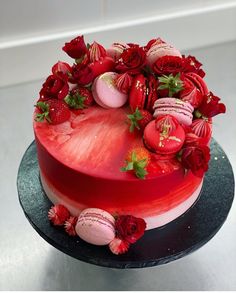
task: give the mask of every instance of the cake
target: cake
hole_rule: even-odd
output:
[[[111,251],[116,254],[125,253],[130,245],[142,237],[146,230],[160,227],[176,219],[189,209],[197,200],[201,191],[204,175],[207,170],[210,157],[209,145],[212,134],[212,117],[225,111],[225,105],[208,88],[204,80],[205,73],[200,62],[194,57],[181,55],[180,51],[159,38],[153,39],[146,46],[130,43],[113,43],[108,50],[96,42],[86,45],[83,36],[79,36],[64,45],[63,49],[74,61],[73,65],[60,61],[52,67],[52,72],[43,84],[36,105],[33,124],[42,186],[48,198],[54,205],[47,214],[53,224],[63,226],[69,235],[78,237],[94,245],[109,245]]]

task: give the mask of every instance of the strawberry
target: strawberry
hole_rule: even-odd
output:
[[[45,119],[50,123],[56,125],[54,124],[59,124],[69,120],[70,116],[70,110],[69,110],[67,105],[62,101],[57,99],[49,99],[51,100],[43,101],[39,101],[36,106],[39,110],[41,112],[37,114],[35,119],[37,122],[41,122]]]
[[[146,168],[149,162],[150,158],[150,154],[148,150],[144,147],[137,147],[131,150],[127,155],[126,162],[126,166],[121,168],[121,171],[124,172],[133,170],[137,178],[138,177],[140,179],[144,179],[145,177],[148,173],[146,170]]]
[[[127,115],[130,121],[130,129],[129,127],[130,132],[133,132],[136,127],[139,130],[144,130],[145,127],[153,118],[150,112],[146,110],[136,108],[135,112],[132,114]]]
[[[183,90],[183,82],[180,77],[180,73],[178,73],[174,76],[172,73],[168,75],[163,75],[159,77],[158,76],[159,85],[158,87],[159,95],[163,97],[171,97],[182,90]]]
[[[82,109],[87,108],[87,107],[92,105],[94,100],[92,94],[90,90],[84,87],[78,87],[80,88],[73,89],[70,93],[64,100],[69,106],[70,108],[77,109]]]

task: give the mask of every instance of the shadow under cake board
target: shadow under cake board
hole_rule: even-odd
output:
[[[226,219],[231,207],[234,196],[234,177],[231,165],[226,155],[218,143],[212,138],[211,147],[211,160],[209,165],[209,169],[205,176],[202,190],[198,200],[191,208],[180,217],[165,226],[147,231],[143,237],[130,247],[129,251],[125,254],[119,256],[112,254],[107,246],[97,246],[86,243],[78,237],[72,237],[65,233],[64,229],[50,225],[47,214],[52,204],[46,196],[40,182],[38,162],[37,159],[36,146],[34,142],[29,146],[25,153],[19,166],[17,182],[19,200],[26,217],[37,232],[49,243],[61,251],[79,260],[89,263],[101,266],[115,268],[138,268],[155,266],[167,263],[183,257],[193,252],[205,244],[216,234],[223,224]]]

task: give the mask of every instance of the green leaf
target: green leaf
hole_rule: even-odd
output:
[[[131,155],[131,161],[126,161],[126,166],[121,168],[120,170],[123,172],[129,171],[133,170],[136,176],[141,179],[143,179],[146,177],[144,176],[148,174],[149,173],[145,170],[145,166],[146,168],[148,162],[147,158],[141,159],[142,160],[137,160],[137,156],[135,152],[132,152]]]
[[[139,131],[140,129],[140,125],[139,127],[138,121],[142,119],[143,117],[141,113],[137,107],[134,113],[133,111],[133,114],[128,114],[127,116],[129,120],[130,124],[130,129],[129,127],[130,132],[133,132],[136,127]]]
[[[162,77],[158,77],[159,82],[161,83],[158,87],[159,90],[166,89],[168,89],[169,93],[169,96],[173,97],[173,94],[177,93],[183,89],[183,82],[180,78],[180,73],[177,73],[174,77],[173,74],[165,75],[160,76]]]
[[[136,176],[140,179],[145,179],[145,177],[148,173],[145,169],[141,168],[137,168],[135,171]]]

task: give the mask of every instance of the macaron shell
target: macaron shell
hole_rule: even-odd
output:
[[[166,43],[160,43],[162,44],[157,44],[151,47],[147,53],[147,62],[152,68],[152,66],[155,62],[155,61],[161,57],[168,55],[171,56],[175,56],[183,58],[180,52],[180,51],[170,45]]]
[[[85,241],[91,244],[98,245],[106,245],[110,243],[115,237],[115,221],[114,217],[105,211],[100,209],[90,208],[92,209],[87,209],[82,212],[78,218],[78,220],[75,229],[78,236]]]
[[[173,116],[182,124],[187,126],[192,124],[193,115],[192,113],[194,109],[191,104],[178,99],[172,98],[163,98],[157,100],[154,105],[154,110],[155,110],[153,115],[156,119],[156,117],[164,115],[169,114]]]
[[[97,77],[93,84],[92,91],[95,100],[101,107],[106,108],[118,108],[123,106],[126,102],[129,96],[119,91],[115,85],[115,79],[118,74],[114,72],[107,72]]]
[[[145,76],[141,74],[137,76],[136,76],[134,80],[133,81],[129,95],[129,103],[132,110],[133,111],[135,111],[136,108],[143,109],[144,107],[146,96],[146,78],[144,77]]]
[[[149,112],[153,112],[153,108],[154,104],[158,97],[157,94],[157,81],[152,75],[150,76],[149,76],[148,80],[147,95],[146,100],[147,98],[147,103],[146,108]]]

